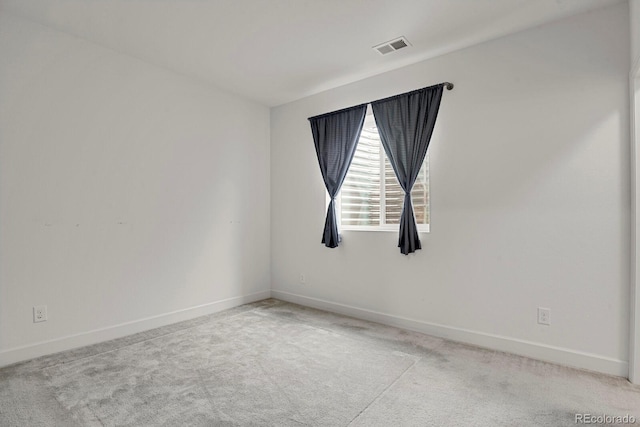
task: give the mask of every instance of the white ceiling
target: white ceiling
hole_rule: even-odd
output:
[[[0,0],[0,13],[9,13],[23,17],[220,87],[271,107],[474,44],[574,14],[617,3],[622,0]],[[382,57],[370,47],[403,35],[414,45]]]

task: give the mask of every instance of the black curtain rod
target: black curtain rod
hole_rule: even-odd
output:
[[[431,86],[397,95],[392,96],[388,98],[384,98],[379,100],[371,101],[354,106],[318,115],[314,116],[308,118],[308,120],[315,119],[325,116],[343,112],[352,109],[360,107],[360,106],[374,102],[388,99],[393,98],[422,90],[431,87],[438,86],[438,84]],[[439,84],[443,85],[447,90],[451,90],[454,88],[454,84],[450,82],[444,82]]]
[[[368,102],[367,104],[370,104],[374,102],[383,101],[400,97],[419,92],[423,90],[435,87],[442,85],[443,86],[448,90],[452,90],[454,88],[454,84],[449,82],[445,82],[441,83],[422,88],[407,92],[395,95],[385,98],[380,99],[373,101]]]

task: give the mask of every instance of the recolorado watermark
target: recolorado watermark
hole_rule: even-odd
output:
[[[585,413],[581,414],[575,414],[575,424],[618,424],[622,425],[627,424],[636,424],[636,417],[628,414],[624,415],[608,415],[600,414],[596,415],[594,414]]]

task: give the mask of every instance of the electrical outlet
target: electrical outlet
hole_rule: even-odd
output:
[[[306,284],[306,278],[304,274],[302,272],[299,276],[299,280],[300,284]]]
[[[538,307],[538,323],[544,325],[550,325],[550,309],[548,308]]]
[[[48,306],[45,305],[41,306],[37,306],[33,307],[33,321],[34,323],[43,322],[47,321],[47,307]]]

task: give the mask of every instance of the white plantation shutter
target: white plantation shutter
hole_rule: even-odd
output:
[[[386,224],[399,224],[404,200],[404,192],[399,184],[388,159],[385,154],[384,158],[385,164],[385,178]],[[429,155],[427,154],[415,182],[411,192],[415,217],[417,225],[424,224],[429,224]]]
[[[381,188],[380,184],[381,154],[382,148],[376,129],[363,128],[356,150],[355,154],[341,190],[341,226],[376,226],[380,224],[380,217],[381,211],[380,206]]]
[[[412,191],[413,206],[417,224],[430,224],[430,210],[429,187],[429,154],[427,153],[425,160],[420,170]]]
[[[369,227],[375,227],[383,225],[399,225],[403,202],[404,193],[383,150],[375,123],[369,115],[362,130],[353,160],[342,187],[339,206],[341,226],[346,228]],[[415,215],[417,224],[429,224],[428,165],[428,154],[413,187],[412,194]]]

